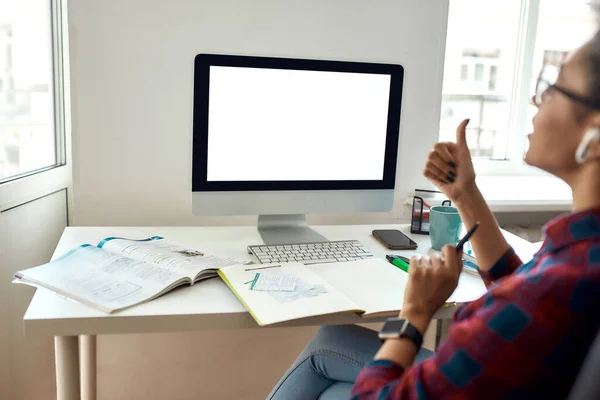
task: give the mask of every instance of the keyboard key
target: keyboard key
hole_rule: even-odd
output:
[[[303,263],[305,264],[316,264],[327,263],[338,262],[338,260],[334,258],[332,259],[328,259],[312,260],[308,260]]]

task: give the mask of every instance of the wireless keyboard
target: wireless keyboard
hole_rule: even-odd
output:
[[[296,261],[305,264],[309,264],[339,262],[351,261],[372,258],[375,256],[364,248],[360,242],[356,240],[350,240],[348,241],[334,241],[318,243],[297,244],[287,245],[258,245],[248,246],[248,253],[254,255],[260,263],[287,262],[292,262]]]

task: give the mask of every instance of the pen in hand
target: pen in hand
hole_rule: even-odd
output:
[[[464,244],[468,241],[477,229],[480,223],[476,222],[474,225],[458,243],[455,248],[456,248],[457,253],[458,253],[462,252]]]
[[[409,266],[410,260],[404,257],[399,256],[395,255],[386,255],[386,259],[392,264],[399,268],[408,273]],[[455,248],[458,253],[462,252],[464,244],[468,241],[477,229],[479,225],[479,222],[476,222],[475,224],[458,243]]]

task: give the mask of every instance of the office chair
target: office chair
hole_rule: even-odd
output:
[[[600,399],[600,331],[599,331],[594,342],[591,347],[582,366],[577,378],[569,394],[568,400],[595,399]]]

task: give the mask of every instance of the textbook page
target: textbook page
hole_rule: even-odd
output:
[[[301,263],[286,263],[279,265],[271,265],[249,266],[240,265],[221,268],[218,273],[258,323],[262,326],[280,322],[320,315],[332,314],[344,312],[363,312],[356,304],[317,274]],[[257,279],[257,274],[282,275],[286,279],[281,279],[281,288],[272,287],[271,290],[252,290],[253,284]],[[293,291],[286,285],[289,281],[294,281],[295,285]]]
[[[476,300],[485,294],[488,290],[479,274],[475,275],[467,272],[465,273],[461,273],[457,287],[446,303],[467,303]]]
[[[175,243],[158,236],[154,236],[143,240],[137,240],[121,238],[106,238],[98,244],[98,247],[113,253],[120,254],[133,259],[165,268],[177,273],[188,277],[193,280],[200,273],[204,271],[208,273],[225,266],[244,264],[248,262],[234,257],[208,254],[198,250]]]
[[[342,263],[316,264],[308,266],[352,300],[365,311],[365,317],[386,316],[395,316],[402,308],[406,286],[409,274],[381,259],[369,259]],[[461,273],[457,287],[446,303],[464,303],[473,301],[479,298],[488,291],[480,276],[467,273]]]
[[[109,313],[141,303],[157,296],[167,289],[185,282],[191,283],[188,278],[179,273],[108,252],[102,249],[88,245],[84,245],[75,249],[58,259],[44,265],[17,272],[14,277],[21,283],[29,283],[47,288],[60,294]]]
[[[307,266],[343,293],[365,311],[366,316],[379,316],[396,315],[402,308],[405,289],[408,281],[408,274],[384,260],[375,258],[348,262],[321,264],[315,264]]]

